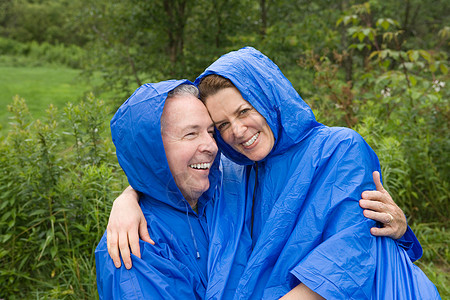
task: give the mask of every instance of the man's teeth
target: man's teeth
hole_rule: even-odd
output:
[[[256,140],[259,136],[260,133],[259,132],[253,136],[250,140],[244,143],[242,144],[247,147],[252,145]]]
[[[200,163],[198,164],[194,164],[188,166],[195,169],[209,169],[211,167],[211,163]]]

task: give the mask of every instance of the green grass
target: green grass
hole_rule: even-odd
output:
[[[100,81],[99,77],[90,82],[80,76],[81,71],[62,66],[49,65],[45,66],[13,66],[9,63],[1,62],[0,67],[0,135],[4,134],[7,129],[10,115],[7,109],[7,105],[11,103],[14,96],[17,95],[25,99],[32,115],[36,119],[44,115],[46,110],[51,103],[60,109],[64,107],[67,102],[71,102],[76,103],[83,99],[85,94],[92,90]],[[100,97],[103,95],[96,95]]]

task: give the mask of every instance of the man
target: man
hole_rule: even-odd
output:
[[[156,242],[155,246],[140,241],[140,258],[134,257],[134,266],[130,271],[123,267],[116,269],[107,252],[107,242],[105,233],[96,250],[97,282],[100,299],[199,299],[205,296],[207,284],[207,272],[209,219],[213,219],[213,197],[219,197],[216,189],[219,177],[218,162],[216,158],[218,150],[213,136],[214,126],[205,107],[198,98],[198,89],[187,81],[176,81],[172,80],[155,84],[147,84],[139,88],[118,110],[111,122],[112,137],[117,150],[117,157],[132,187],[140,193],[140,205],[148,223],[151,236]]]

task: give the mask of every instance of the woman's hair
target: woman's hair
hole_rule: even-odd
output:
[[[214,74],[206,76],[201,80],[201,81],[198,87],[200,91],[200,98],[204,103],[207,98],[207,97],[211,96],[215,94],[221,90],[229,87],[236,88],[232,82],[228,79],[221,76],[219,75]]]

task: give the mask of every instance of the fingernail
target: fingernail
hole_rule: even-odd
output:
[[[119,268],[120,266],[120,262],[119,261],[115,261],[114,263],[116,268]]]
[[[130,269],[131,268],[131,264],[130,263],[126,263],[126,265],[125,263],[126,269]]]

